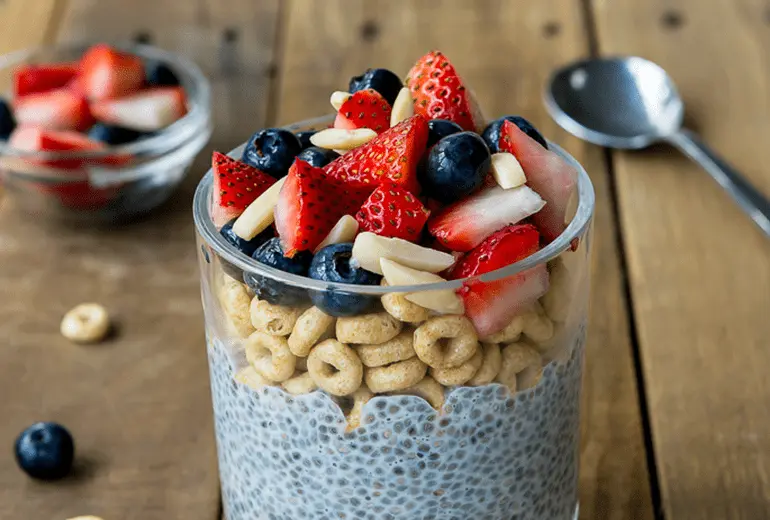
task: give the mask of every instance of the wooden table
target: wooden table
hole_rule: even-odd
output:
[[[667,67],[681,88],[695,128],[766,193],[770,193],[770,4],[763,0],[369,0],[199,0],[195,2],[146,0],[0,0],[0,51],[63,40],[138,38],[190,54],[213,79],[216,136],[174,202],[153,218],[109,232],[47,228],[19,217],[7,200],[0,207],[0,519],[60,520],[80,514],[97,514],[108,520],[215,519],[221,514],[189,201],[212,148],[227,150],[259,128],[326,113],[329,92],[345,87],[347,78],[373,64],[404,72],[418,55],[434,47],[447,52],[476,91],[487,114],[523,113],[585,164],[597,188],[596,240],[581,475],[581,519],[765,519],[770,511],[770,244],[704,174],[667,147],[640,153],[610,153],[570,138],[546,116],[539,96],[545,79],[554,66],[591,54],[640,54]],[[46,485],[29,481],[14,465],[10,445],[21,428],[38,419],[57,420],[71,427],[81,452],[74,479]],[[121,330],[106,346],[76,348],[58,335],[58,322],[64,311],[83,300],[103,303],[115,313]]]

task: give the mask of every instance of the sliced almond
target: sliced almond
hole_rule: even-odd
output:
[[[387,258],[408,267],[432,273],[443,271],[455,263],[455,259],[452,255],[417,245],[402,239],[383,237],[370,232],[359,233],[353,244],[352,257],[361,267],[374,273],[383,274],[380,265],[380,258]]]
[[[286,176],[275,183],[250,204],[242,214],[238,217],[233,225],[233,232],[239,237],[245,240],[250,240],[263,231],[274,222],[274,209],[277,203],[280,191],[285,181]]]
[[[313,145],[327,149],[333,149],[350,150],[367,143],[378,135],[375,131],[367,128],[362,128],[349,130],[345,129],[330,128],[315,133],[310,139]]]
[[[336,111],[339,111],[342,105],[353,96],[348,92],[340,91],[336,91],[332,93],[330,98],[330,102]]]
[[[525,174],[521,165],[517,159],[512,153],[496,153],[491,156],[491,172],[498,185],[504,189],[512,189],[524,185],[527,180]]]
[[[399,92],[394,102],[392,109],[390,121],[390,127],[394,126],[404,120],[414,115],[413,99],[412,99],[409,88],[404,87]]]
[[[340,155],[345,155],[349,150],[338,149],[334,149],[333,151]]]
[[[407,293],[404,296],[407,300],[428,309],[445,314],[464,314],[464,305],[462,299],[452,290],[447,289]],[[389,286],[427,284],[445,282],[446,280],[435,274],[410,268],[383,257],[380,261],[380,267]]]
[[[343,215],[328,234],[315,250],[314,253],[329,245],[341,243],[352,242],[358,232],[359,225],[356,219],[350,215]]]

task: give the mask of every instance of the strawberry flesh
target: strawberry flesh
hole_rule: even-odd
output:
[[[388,185],[380,185],[369,197],[356,214],[355,218],[359,223],[359,229],[363,231],[369,231],[379,235],[416,242],[420,239],[422,230],[429,217],[430,213],[412,193],[392,183]]]
[[[185,92],[181,87],[157,87],[159,88],[146,89],[140,92],[119,98],[96,102],[91,105],[91,111],[96,118],[103,122],[134,130],[148,132],[160,130],[184,116],[187,110]]]
[[[141,58],[129,54],[123,53],[104,44],[92,46],[82,57],[79,65],[80,71],[78,85],[90,100],[103,100],[127,95],[140,89],[145,81],[145,71],[143,62]]]
[[[78,72],[78,65],[75,63],[63,63],[61,64],[50,64],[28,65],[22,66],[16,69],[14,73],[14,86],[13,91],[16,98],[35,93],[45,92],[61,88],[65,86],[75,78]]]
[[[378,133],[382,133],[390,127],[391,107],[381,94],[372,89],[366,89],[354,93],[340,108],[334,123],[334,128],[347,129],[370,128]]]
[[[14,114],[18,123],[22,125],[32,125],[54,130],[84,130],[92,125],[93,119],[86,99],[73,91],[66,88],[45,92],[29,94],[14,101]]]
[[[79,133],[68,131],[55,131],[29,126],[23,126],[16,129],[9,139],[9,143],[12,147],[25,151],[72,152],[79,151],[98,150],[104,148],[104,144],[90,139]],[[46,166],[63,169],[76,169],[82,166],[87,159],[54,159],[40,160],[24,159],[25,161],[34,162]]]
[[[238,216],[258,197],[277,181],[276,179],[247,164],[231,158],[219,152],[214,152],[212,158],[213,181],[214,185],[213,200],[213,219],[216,226],[220,227]]]
[[[496,270],[534,254],[539,249],[540,235],[536,227],[530,224],[520,224],[507,226],[491,235],[479,245],[467,254],[457,263],[452,272],[452,278],[457,279],[475,276]]]

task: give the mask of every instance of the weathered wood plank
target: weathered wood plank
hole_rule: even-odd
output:
[[[38,0],[34,1],[22,0],[2,0],[0,4],[0,54],[52,42],[55,37],[61,17],[67,5],[67,0]]]

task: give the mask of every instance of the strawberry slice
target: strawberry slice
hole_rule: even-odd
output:
[[[327,165],[324,169],[329,177],[343,181],[355,188],[368,188],[370,194],[381,183],[386,181],[394,183],[416,195],[420,193],[417,179],[416,168],[426,146],[428,135],[427,121],[421,116],[415,115],[390,128],[367,143],[347,153]]]
[[[391,107],[381,94],[372,89],[366,89],[354,93],[340,108],[334,123],[334,128],[345,129],[369,128],[381,134],[390,127]]]
[[[285,255],[290,258],[300,251],[308,250],[313,251],[320,243],[343,215],[352,214],[359,208],[371,191],[367,188],[356,187],[330,177],[323,170],[298,159],[291,167],[280,193],[275,210],[275,223]]]
[[[99,209],[107,205],[115,196],[119,190],[119,186],[111,186],[98,188],[90,185],[88,181],[79,181],[57,184],[41,184],[37,187],[39,191],[55,195],[62,206],[72,209],[81,210],[94,210]]]
[[[15,97],[18,98],[30,94],[44,92],[61,88],[65,86],[76,77],[78,70],[78,63],[62,63],[60,64],[48,64],[26,65],[17,68],[14,72],[14,83],[13,92]]]
[[[428,231],[446,247],[454,251],[469,251],[478,245],[485,239],[504,226],[517,223],[542,209],[546,205],[538,194],[526,186],[505,190],[498,186],[486,188],[445,208],[433,216],[428,223]]]
[[[420,58],[408,73],[405,84],[410,90],[415,101],[415,113],[422,115],[427,119],[441,119],[453,121],[459,125],[465,130],[474,131],[483,127],[483,119],[476,103],[471,93],[466,87],[447,57],[439,51],[433,51]]]
[[[508,152],[516,156],[525,173],[528,185],[540,195],[547,203],[544,209],[534,216],[533,220],[540,230],[547,242],[552,241],[566,229],[570,199],[576,195],[577,171],[557,154],[546,149],[509,121],[505,121],[502,127],[499,144],[501,152]]]
[[[66,88],[46,92],[29,94],[14,101],[14,114],[18,124],[39,126],[54,130],[86,130],[93,122],[86,98]]]
[[[540,235],[536,227],[530,224],[520,224],[507,226],[491,235],[474,249],[466,254],[452,269],[451,278],[457,279],[475,276],[496,270],[534,254],[539,248]]]
[[[381,236],[404,239],[409,241],[416,242],[420,239],[422,230],[429,217],[430,213],[412,193],[392,183],[388,185],[382,184],[372,193],[355,216],[359,224],[359,230],[370,231]]]
[[[96,102],[91,105],[91,110],[94,116],[100,121],[139,131],[149,132],[159,130],[169,125],[184,116],[187,112],[185,93],[181,87],[161,87],[144,90],[138,93],[119,98]]]
[[[272,185],[276,182],[276,179],[247,164],[215,151],[212,157],[213,180],[214,184],[212,219],[217,227],[221,227],[231,220],[237,217],[258,197]]]
[[[86,96],[92,100],[101,100],[123,96],[136,91],[142,86],[145,80],[145,70],[143,62],[139,57],[123,53],[104,44],[99,44],[90,48],[82,57],[79,64],[80,72],[78,84]]]
[[[20,150],[31,151],[79,151],[96,150],[104,148],[104,143],[94,141],[79,133],[68,131],[53,131],[31,126],[23,126],[16,129],[8,141],[11,146]],[[85,161],[84,159],[52,159],[36,161],[43,165],[63,169],[76,169],[82,166]]]

